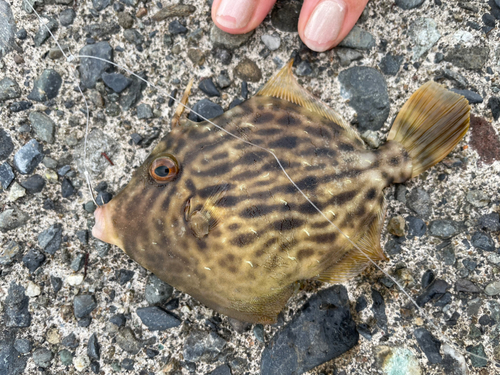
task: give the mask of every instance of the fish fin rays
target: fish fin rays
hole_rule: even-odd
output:
[[[380,235],[384,219],[383,209],[373,221],[366,232],[356,241],[356,245],[363,251],[353,248],[344,255],[341,259],[328,269],[320,273],[316,279],[323,282],[334,283],[341,283],[355,277],[372,263],[368,260],[365,254],[373,261],[388,260],[380,245]]]
[[[298,105],[322,116],[334,122],[343,128],[357,139],[361,140],[358,133],[342,119],[340,115],[330,108],[319,99],[312,95],[299,84],[292,73],[293,59],[292,58],[276,75],[275,74],[255,96],[266,96],[281,99]]]

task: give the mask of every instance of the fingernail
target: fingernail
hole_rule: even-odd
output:
[[[236,29],[240,29],[245,27],[250,21],[252,17],[254,12],[255,6],[257,2],[253,0],[222,0],[217,10],[216,16],[219,24],[225,27]]]
[[[332,42],[336,40],[341,30],[344,20],[346,12],[346,6],[343,0],[324,0],[317,5],[310,16],[305,28],[304,36],[307,40],[307,45],[311,48],[318,51],[323,51],[330,47]]]

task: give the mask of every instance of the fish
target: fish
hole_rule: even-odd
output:
[[[110,201],[95,211],[94,237],[119,247],[131,258],[161,279],[220,313],[245,322],[268,324],[274,323],[290,297],[308,280],[341,283],[359,274],[373,261],[388,260],[379,243],[385,215],[384,189],[391,184],[404,182],[420,174],[440,161],[456,146],[468,130],[470,108],[465,98],[432,81],[421,86],[402,107],[392,126],[385,144],[375,150],[367,148],[357,132],[334,111],[299,85],[292,73],[292,60],[280,70],[255,96],[211,121],[191,122],[173,128],[157,145],[141,166],[133,174],[129,183]]]

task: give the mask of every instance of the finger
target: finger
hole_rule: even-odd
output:
[[[304,43],[311,49],[318,52],[323,52],[335,46],[342,41],[352,28],[365,8],[368,0],[305,0],[300,15],[298,28],[299,34]]]
[[[241,34],[246,33],[254,29],[260,25],[273,6],[276,0],[214,0],[212,7],[212,18],[217,27],[229,33],[236,34]]]

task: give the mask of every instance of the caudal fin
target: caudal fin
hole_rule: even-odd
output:
[[[450,153],[466,133],[469,127],[469,114],[470,108],[467,100],[462,96],[452,92],[431,80],[420,87],[403,106],[395,120],[388,137],[388,141],[393,140],[402,144],[411,157],[413,166],[412,177],[416,176],[440,161]]]

